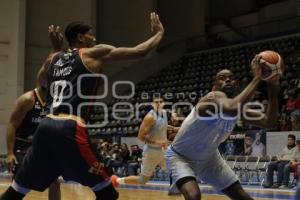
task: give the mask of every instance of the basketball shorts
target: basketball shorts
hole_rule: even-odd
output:
[[[208,158],[200,161],[188,160],[174,152],[171,147],[169,147],[166,154],[167,166],[172,178],[172,184],[170,188],[170,193],[179,193],[176,183],[179,180],[185,177],[193,177],[204,182],[213,186],[217,191],[221,191],[228,187],[239,180],[233,171],[230,167],[229,167],[221,156],[218,150],[217,150],[208,154],[210,155],[205,157]]]
[[[20,166],[23,161],[27,151],[28,150],[32,143],[31,142],[27,142],[16,139],[15,141],[14,150],[14,154],[17,160],[18,164],[16,164],[12,170],[12,172],[14,176],[14,178]]]
[[[164,172],[166,170],[165,151],[160,148],[156,148],[148,147],[147,150],[144,150],[143,153],[141,169],[141,174],[144,176],[151,177],[157,165],[159,165]]]
[[[18,171],[15,178],[16,183],[17,183],[23,187],[39,191],[44,191],[57,177],[62,176],[65,181],[74,181],[91,188],[95,191],[98,191],[107,186],[111,183],[101,158],[92,147],[89,141],[86,127],[81,122],[71,119],[44,117],[40,123],[34,135],[32,145],[28,150],[24,158],[23,162]]]

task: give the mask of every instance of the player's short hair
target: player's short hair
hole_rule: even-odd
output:
[[[87,32],[93,28],[89,25],[83,22],[72,22],[66,27],[65,31],[65,35],[66,39],[69,43],[70,44],[74,43],[76,41],[78,33],[79,34],[83,34]]]
[[[245,139],[246,137],[249,138],[249,136],[252,140],[252,138],[250,134],[245,134]]]
[[[160,99],[164,100],[164,95],[160,93],[153,93],[150,98],[151,98],[151,101],[154,101],[156,99]]]
[[[290,138],[294,140],[296,140],[296,138],[294,134],[290,134],[289,133],[288,138]]]

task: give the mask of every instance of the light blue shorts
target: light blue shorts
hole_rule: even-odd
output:
[[[154,171],[155,171],[156,166],[158,166],[159,165],[164,172],[166,169],[165,150],[163,150],[160,148],[147,148],[147,150],[144,150],[142,160],[141,170],[141,174],[144,176],[150,177],[152,176]]]
[[[214,151],[215,152],[210,152],[206,159],[199,161],[188,160],[180,156],[176,153],[169,147],[166,153],[167,168],[171,174],[172,180],[172,184],[170,188],[170,193],[179,193],[176,183],[179,180],[185,177],[194,177],[198,180],[204,181],[204,182],[213,186],[217,191],[221,191],[230,186],[238,180],[238,178],[230,167],[229,167],[221,156],[218,150]]]

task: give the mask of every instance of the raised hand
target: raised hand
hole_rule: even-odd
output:
[[[53,50],[56,51],[61,51],[62,47],[63,47],[64,41],[63,35],[60,31],[60,27],[58,26],[55,27],[54,25],[50,25],[48,28],[48,32],[50,41],[53,47]]]
[[[154,12],[153,11],[150,15],[151,31],[156,34],[157,33],[165,34],[164,33],[164,28],[160,20],[158,15]]]

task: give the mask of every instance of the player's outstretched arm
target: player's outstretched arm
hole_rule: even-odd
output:
[[[124,60],[141,58],[145,56],[158,45],[162,38],[164,34],[164,28],[161,22],[160,21],[159,16],[155,13],[151,13],[150,15],[151,29],[154,33],[154,35],[150,38],[144,42],[139,44],[134,47],[115,47],[110,45],[102,44],[97,45],[91,48],[88,48],[84,50],[84,54],[88,57],[89,57],[103,61],[118,60]]]

